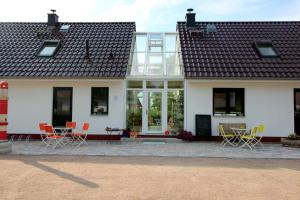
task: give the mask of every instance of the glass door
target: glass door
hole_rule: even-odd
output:
[[[147,123],[147,133],[162,133],[162,92],[160,91],[148,91],[147,100],[146,117]]]
[[[53,126],[65,126],[67,121],[72,121],[72,87],[55,87],[53,91],[53,111],[52,122]]]
[[[294,110],[295,126],[295,133],[298,135],[300,135],[300,89],[295,89],[294,92]]]

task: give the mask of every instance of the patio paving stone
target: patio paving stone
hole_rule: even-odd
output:
[[[294,148],[284,147],[280,144],[264,144],[264,147],[258,147],[252,151],[246,148],[240,148],[228,146],[223,147],[219,142],[194,142],[190,143],[186,142],[166,142],[165,144],[157,143],[142,143],[124,141],[107,143],[104,141],[88,141],[89,145],[77,147],[71,145],[67,145],[56,149],[53,149],[44,145],[39,141],[23,141],[21,142],[13,142],[11,154],[20,155],[87,155],[110,156],[151,156],[174,157],[212,157],[235,158],[269,158],[292,159],[300,159],[300,148]]]

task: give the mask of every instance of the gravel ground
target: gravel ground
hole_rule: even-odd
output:
[[[278,159],[240,159],[218,158],[187,158],[165,157],[114,157],[92,156],[34,156],[0,155],[0,200],[26,199],[34,200],[53,199],[58,200],[79,199],[116,200],[120,199],[136,200],[141,199],[145,200],[170,199],[174,200],[203,199],[208,200],[212,199],[229,200],[253,199],[258,200],[264,199],[281,200],[300,200],[300,160]]]

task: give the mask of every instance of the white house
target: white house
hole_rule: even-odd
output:
[[[54,13],[48,14],[48,23],[0,23],[0,79],[9,82],[8,134],[39,134],[38,123],[47,122],[57,126],[62,126],[68,121],[75,121],[80,124],[86,121],[91,123],[89,134],[99,138],[106,134],[105,127],[133,128],[141,131],[144,136],[161,136],[167,131],[176,132],[184,128],[200,138],[201,134],[196,132],[196,115],[211,115],[211,136],[218,136],[218,123],[245,123],[249,127],[262,123],[266,125],[265,137],[273,140],[293,132],[300,134],[300,22],[195,22],[195,13],[188,12],[186,16],[186,22],[177,22],[177,33],[141,33],[135,32],[135,22],[77,23],[58,22],[58,16]]]

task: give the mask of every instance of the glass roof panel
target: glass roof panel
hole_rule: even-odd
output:
[[[177,33],[135,33],[135,45],[131,57],[130,70],[128,70],[128,76],[167,76],[169,75],[174,76],[181,76],[182,74],[179,62],[179,52],[177,52],[177,43],[176,44],[177,37]]]

